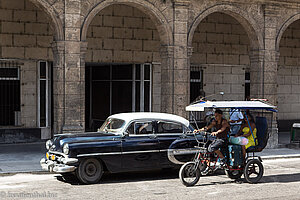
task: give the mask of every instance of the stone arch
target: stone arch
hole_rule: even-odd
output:
[[[94,18],[100,11],[109,6],[115,4],[122,4],[138,8],[139,9],[145,13],[148,14],[151,19],[154,23],[158,31],[162,45],[170,45],[172,42],[172,31],[170,27],[167,22],[167,19],[161,11],[156,7],[152,4],[146,1],[142,0],[105,0],[95,5],[85,17],[81,28],[81,41],[85,41],[86,40],[88,28],[90,24]]]
[[[195,19],[190,26],[188,33],[188,45],[191,46],[192,44],[194,34],[196,29],[203,19],[204,19],[211,14],[214,13],[218,12],[223,13],[229,15],[237,20],[243,27],[245,29],[250,41],[250,46],[251,44],[252,49],[263,49],[263,36],[256,30],[260,30],[259,26],[251,16],[250,15],[239,8],[231,5],[219,4],[221,5],[216,5],[209,8],[199,14]]]
[[[282,37],[287,28],[294,22],[300,19],[300,13],[296,13],[298,14],[295,14],[289,17],[288,19],[283,22],[276,35],[276,50],[279,51],[280,43]]]
[[[64,31],[63,24],[59,16],[59,15],[55,9],[50,5],[48,1],[44,0],[28,0],[31,2],[46,13],[47,13],[47,15],[51,20],[52,25],[53,23],[55,35],[55,40],[60,41],[64,40]]]

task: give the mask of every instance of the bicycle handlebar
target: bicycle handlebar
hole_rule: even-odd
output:
[[[196,140],[198,144],[203,143],[204,143],[204,144],[208,142],[208,136],[212,137],[216,137],[214,136],[212,136],[210,132],[202,131],[196,131],[192,132],[194,133],[195,140]],[[203,141],[199,141],[197,137],[197,132],[198,134],[203,136]]]

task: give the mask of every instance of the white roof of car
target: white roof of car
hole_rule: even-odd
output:
[[[151,119],[162,120],[173,121],[181,123],[188,127],[189,125],[189,121],[184,118],[177,115],[165,113],[146,112],[134,112],[132,113],[125,113],[115,114],[108,117],[111,118],[115,118],[124,120],[127,123],[133,120],[146,119]]]
[[[204,108],[227,108],[246,109],[260,109],[274,111],[276,107],[268,103],[259,101],[207,101],[203,102],[205,101],[193,104],[192,104],[186,107],[186,111],[204,111]]]

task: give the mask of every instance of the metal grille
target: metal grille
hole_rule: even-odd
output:
[[[14,61],[4,60],[0,60],[0,126],[14,126],[19,124],[20,106],[20,76],[19,69],[20,63]]]
[[[191,103],[196,101],[200,99],[200,97],[206,96],[205,95],[203,88],[203,70],[202,66],[196,65],[191,65],[190,68],[190,99]],[[194,115],[196,121],[201,121],[201,119],[203,119],[202,115],[204,115],[200,112],[195,112]],[[190,116],[189,120],[194,120],[192,116]]]

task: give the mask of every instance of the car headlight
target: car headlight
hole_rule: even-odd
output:
[[[63,153],[67,155],[68,153],[69,155],[69,148],[68,144],[64,144],[63,149]]]
[[[49,150],[53,144],[52,140],[47,140],[46,145],[46,149]]]

